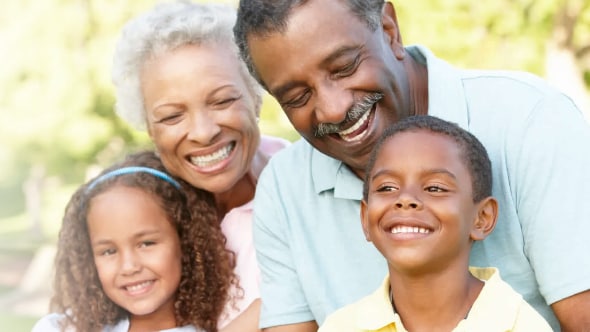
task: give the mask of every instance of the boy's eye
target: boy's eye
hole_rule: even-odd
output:
[[[392,185],[382,185],[378,187],[377,187],[376,191],[379,192],[392,192],[398,190],[398,188]]]
[[[439,186],[433,185],[429,186],[428,186],[424,189],[428,192],[444,192],[448,191],[446,189]]]

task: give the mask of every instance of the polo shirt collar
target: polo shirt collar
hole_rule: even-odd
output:
[[[394,313],[389,297],[389,290],[390,286],[389,277],[388,275],[377,290],[365,298],[363,298],[355,318],[355,324],[357,329],[365,331],[365,330],[372,331],[381,329],[394,323],[400,325],[401,321],[398,315]]]
[[[359,178],[342,162],[326,155],[314,148],[310,145],[311,152],[312,156],[311,161],[311,169],[315,192],[318,194],[328,190],[333,190],[335,198],[358,200],[362,200],[362,191],[363,181]]]
[[[517,317],[522,300],[522,296],[514,291],[510,286],[501,280],[500,274],[496,268],[482,268],[470,267],[471,273],[477,278],[485,282],[485,284],[470,311],[467,320],[463,320],[457,327],[456,331],[472,331],[474,327],[472,324],[480,325],[485,322],[490,331],[507,331],[511,330]]]
[[[474,303],[468,315],[468,319],[461,321],[453,331],[474,331],[485,324],[492,331],[510,331],[516,320],[522,298],[519,294],[513,291],[506,283],[502,281],[497,268],[480,268],[470,267],[471,274],[485,282],[480,294]],[[389,276],[387,276],[379,288],[374,292],[359,302],[355,320],[356,327],[360,330],[379,330],[394,323],[398,331],[405,331],[400,317],[393,310],[389,298]]]

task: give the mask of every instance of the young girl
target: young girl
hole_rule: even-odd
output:
[[[32,331],[153,331],[157,330],[176,331],[217,331],[217,321],[228,299],[230,286],[237,285],[237,279],[233,273],[234,255],[224,248],[225,238],[221,232],[212,195],[168,175],[154,152],[143,152],[129,156],[121,163],[106,170],[96,178],[78,189],[67,206],[59,237],[56,261],[55,294],[51,302],[53,313],[41,319]]]

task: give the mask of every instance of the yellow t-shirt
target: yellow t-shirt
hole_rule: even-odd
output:
[[[471,267],[470,272],[477,278],[483,280],[485,284],[470,311],[467,318],[463,320],[454,328],[452,332],[503,332],[507,331],[518,332],[552,332],[551,328],[542,316],[538,313],[509,285],[501,279],[498,271],[494,268],[477,268]],[[388,332],[407,332],[401,321],[400,316],[393,311],[389,298],[389,276],[387,276],[380,287],[372,294],[329,315],[324,323],[320,328],[319,332],[357,332],[365,331]]]

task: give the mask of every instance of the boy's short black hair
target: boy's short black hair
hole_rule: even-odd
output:
[[[484,198],[491,196],[492,186],[492,179],[491,162],[484,146],[473,134],[455,124],[430,115],[418,115],[405,118],[386,129],[378,141],[371,154],[365,173],[365,179],[363,187],[363,199],[366,201],[368,197],[369,177],[377,158],[379,152],[385,142],[397,134],[403,132],[423,130],[444,135],[454,140],[460,148],[463,161],[467,167],[472,179],[473,195],[473,201],[477,202]]]

